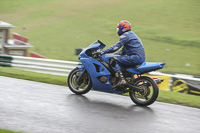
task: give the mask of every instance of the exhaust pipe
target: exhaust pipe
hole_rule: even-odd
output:
[[[164,80],[165,79],[156,78],[158,79],[154,79],[154,80],[157,84],[161,84]]]

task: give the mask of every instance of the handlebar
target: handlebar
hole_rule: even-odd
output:
[[[98,57],[104,54],[105,53],[101,50],[103,49],[100,49],[97,51],[92,52],[92,56],[94,57]]]

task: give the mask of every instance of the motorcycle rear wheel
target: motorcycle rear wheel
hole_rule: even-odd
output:
[[[79,95],[87,93],[91,90],[92,86],[92,82],[90,77],[88,73],[86,72],[81,79],[81,84],[79,85],[77,84],[77,80],[80,76],[83,71],[81,71],[77,68],[76,68],[72,70],[68,76],[68,86],[72,92]]]
[[[144,76],[142,76],[134,80],[132,84],[135,86],[136,86],[143,90],[143,92],[138,92],[133,90],[132,89],[129,93],[131,100],[136,104],[142,106],[147,106],[155,102],[158,96],[159,92],[159,91],[158,87],[156,83],[152,78]]]

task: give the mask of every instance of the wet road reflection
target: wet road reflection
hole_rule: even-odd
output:
[[[16,131],[22,131],[26,133],[128,133],[132,132],[137,133],[141,133],[145,132],[152,133],[191,133],[199,133],[200,131],[199,121],[200,113],[199,109],[163,103],[157,102],[148,107],[141,107],[134,104],[129,97],[118,95],[99,92],[91,91],[85,95],[74,95],[67,87],[47,84],[5,77],[0,76],[0,128],[10,129]]]

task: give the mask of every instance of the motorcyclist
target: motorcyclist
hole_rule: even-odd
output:
[[[141,41],[137,35],[132,31],[131,30],[131,25],[128,21],[124,20],[121,20],[117,25],[117,32],[120,37],[120,40],[114,45],[107,49],[102,52],[107,53],[112,53],[117,51],[122,47],[123,47],[121,51],[120,56],[117,56],[112,60],[111,61],[115,60],[118,65],[122,67],[115,67],[116,75],[118,78],[119,76],[119,80],[117,84],[112,87],[115,89],[116,89],[120,87],[125,84],[126,84],[126,82],[123,75],[121,70],[123,66],[127,67],[134,66],[142,64],[145,60],[145,53],[142,42]]]

